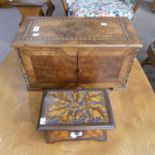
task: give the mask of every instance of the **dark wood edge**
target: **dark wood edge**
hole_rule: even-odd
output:
[[[153,46],[155,46],[155,41],[153,41],[151,45],[150,44],[147,50],[147,56],[141,63],[142,68],[144,65],[153,65],[151,66],[155,67],[155,55],[153,50]]]
[[[45,110],[45,105],[46,107],[44,100],[47,95],[48,91],[54,91],[50,89],[48,90],[44,90],[43,93],[41,105],[39,118],[38,121],[37,129],[41,131],[55,130],[59,131],[66,130],[71,130],[69,131],[76,130],[89,130],[87,129],[94,130],[99,129],[103,130],[112,129],[116,128],[113,114],[112,109],[107,91],[106,89],[102,90],[104,91],[105,98],[107,99],[106,105],[109,122],[108,123],[98,124],[97,123],[93,125],[84,124],[80,125],[52,125],[54,126],[48,125],[40,125],[40,118],[42,117]],[[72,90],[76,90],[74,89],[63,89],[67,91]],[[54,90],[57,91],[61,91],[63,90],[57,89]]]
[[[147,51],[148,56],[151,63],[154,68],[155,66],[155,56],[154,52],[152,48],[153,45],[150,45]]]
[[[40,118],[42,114],[42,110],[43,106],[44,96],[48,93],[45,91],[43,91],[41,102],[39,113],[39,117],[37,125],[37,129],[39,129],[40,123]]]
[[[6,2],[2,3],[0,3],[0,8],[12,8],[13,6]]]
[[[105,89],[110,90],[111,91],[119,89],[117,90],[123,90],[127,88],[125,87],[123,87],[119,86],[121,87],[116,87],[102,88],[82,88],[82,90],[91,91],[99,91]],[[27,86],[27,90],[30,91],[38,91],[45,90],[50,88],[35,87]],[[64,89],[62,88],[56,88],[58,89],[52,88],[54,89],[51,88],[50,90],[56,91],[61,90],[61,91],[64,90],[66,91],[69,90],[67,91],[72,90],[78,90],[78,88],[71,88],[73,89],[69,88]]]
[[[137,0],[137,1],[134,7],[133,8],[134,13],[137,11],[141,4],[142,4],[143,0]]]
[[[41,5],[29,4],[21,4],[13,3],[9,3],[9,5],[11,5],[13,7],[41,7],[45,4]]]
[[[14,40],[12,42],[11,46],[16,48],[16,46],[18,43],[16,45],[17,40],[20,40],[23,33],[25,33],[26,29],[24,28],[29,24],[29,20],[30,20],[34,17],[30,16],[28,17],[26,17],[22,23],[19,29],[19,30],[16,35]]]
[[[44,125],[40,125],[40,124],[39,122],[37,129],[40,131],[51,131],[49,130],[53,131],[51,130],[56,131],[61,131],[66,130],[71,131],[76,130],[74,131],[79,130],[99,130],[97,129],[104,130],[110,130],[116,128],[115,125],[111,124],[107,124],[103,125],[105,124],[101,125],[102,124],[98,125],[97,124],[93,125],[82,125],[84,126],[80,125],[70,125],[62,126],[64,125],[58,126]]]
[[[20,68],[25,82],[27,89],[28,90],[30,88],[29,83],[26,72],[25,71],[24,67],[23,60],[19,51],[19,49],[15,49],[15,50],[17,54],[18,60],[20,64]]]
[[[122,81],[122,88],[127,88],[127,85],[129,77],[129,73],[131,73],[132,65],[133,67],[134,59],[135,59],[137,54],[140,50],[138,48],[136,49],[130,48],[130,50],[129,48],[130,52],[135,53],[131,55],[129,61],[127,69],[128,67],[128,69],[125,76],[124,81]]]
[[[110,118],[110,124],[113,124],[113,127],[116,128],[115,119],[114,121],[114,116],[111,104],[109,93],[108,94],[108,89],[106,89],[104,93],[106,97],[107,101],[106,104],[108,105],[106,106],[108,111],[107,114],[108,114],[108,118]]]
[[[66,1],[67,0],[60,0],[62,1],[62,5],[64,10],[65,15],[67,16],[68,12],[68,5]]]
[[[7,0],[6,4],[7,3],[10,5],[15,6],[19,6],[23,7],[21,6],[26,7],[40,7],[48,3],[46,2],[45,2],[38,4],[36,3],[32,4],[34,3],[30,3],[24,2],[26,3],[22,2],[21,3],[20,0],[19,1],[19,2],[16,2]]]
[[[55,9],[55,7],[52,2],[53,1],[49,0],[47,1],[48,9],[46,15],[47,16],[52,16],[53,13]]]

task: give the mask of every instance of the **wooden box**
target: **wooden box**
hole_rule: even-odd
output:
[[[17,35],[13,45],[17,50],[21,59],[21,63],[23,67],[26,79],[28,84],[28,88],[32,89],[37,88],[41,89],[44,88],[99,88],[114,88],[125,87],[128,79],[133,61],[137,53],[142,46],[138,39],[131,22],[126,18],[121,17],[119,18],[113,17],[97,18],[93,18],[55,17],[57,18],[51,17],[28,17],[21,27]]]
[[[109,99],[106,90],[90,91],[82,90],[78,91],[74,90],[59,90],[57,91],[53,90],[44,91],[42,102],[38,124],[38,129],[46,132],[46,139],[48,143],[63,141],[78,140],[91,140],[106,141],[106,130],[114,128],[115,126],[113,115]]]

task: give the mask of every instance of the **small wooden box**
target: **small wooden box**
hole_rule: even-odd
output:
[[[73,90],[60,90],[56,91],[54,90],[50,90],[44,92],[38,125],[38,129],[46,132],[46,139],[48,143],[63,141],[78,140],[91,140],[106,141],[106,130],[114,128],[115,126],[113,115],[109,99],[106,90],[94,91],[89,91],[83,90],[79,91]]]
[[[21,62],[26,74],[26,79],[28,82],[28,88],[56,88],[54,89],[63,88],[102,88],[114,88],[125,87],[128,79],[133,61],[139,49],[142,45],[139,41],[131,22],[126,18],[121,17],[119,18],[114,17],[96,18],[90,18],[58,17],[54,18],[38,17],[28,17],[21,27],[17,35],[13,45],[17,50],[21,59]]]

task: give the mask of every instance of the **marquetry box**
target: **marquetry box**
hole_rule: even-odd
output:
[[[44,91],[44,93],[42,101],[42,105],[40,111],[40,115],[38,123],[38,129],[46,132],[46,142],[51,143],[62,141],[89,140],[106,141],[106,129],[113,129],[115,126],[113,115],[111,107],[109,98],[108,97],[107,90],[103,90],[97,90],[99,91],[93,90],[89,91],[85,90],[52,90]]]
[[[126,87],[127,81],[130,75],[130,72],[133,61],[137,53],[142,46],[138,39],[132,24],[127,18],[123,17],[86,18],[62,17],[29,17],[24,22],[19,31],[13,44],[13,46],[17,49],[21,62],[22,69],[29,89],[35,89],[52,88],[56,89],[69,88],[69,89],[76,88],[86,89],[111,88],[122,88]]]

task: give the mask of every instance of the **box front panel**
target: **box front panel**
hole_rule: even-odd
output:
[[[77,63],[77,50],[76,48],[72,49],[66,48],[24,48],[20,50],[20,52],[23,62],[24,67],[27,74],[28,80],[30,84],[31,87],[42,88],[66,88],[75,87],[77,83],[77,77],[76,73]]]
[[[86,130],[84,131],[47,131],[46,134],[46,139],[47,143],[52,143],[64,141],[70,141],[85,140],[93,140],[102,141],[106,141],[107,139],[106,131],[104,130]],[[78,134],[79,134],[79,136],[75,136]]]
[[[82,48],[78,50],[78,67],[79,72],[78,77],[78,86],[81,88],[107,88],[124,87],[126,84],[127,80],[133,60],[133,58],[135,55],[134,49],[126,48],[116,48],[110,47],[112,48],[89,48],[91,49],[86,48]]]

